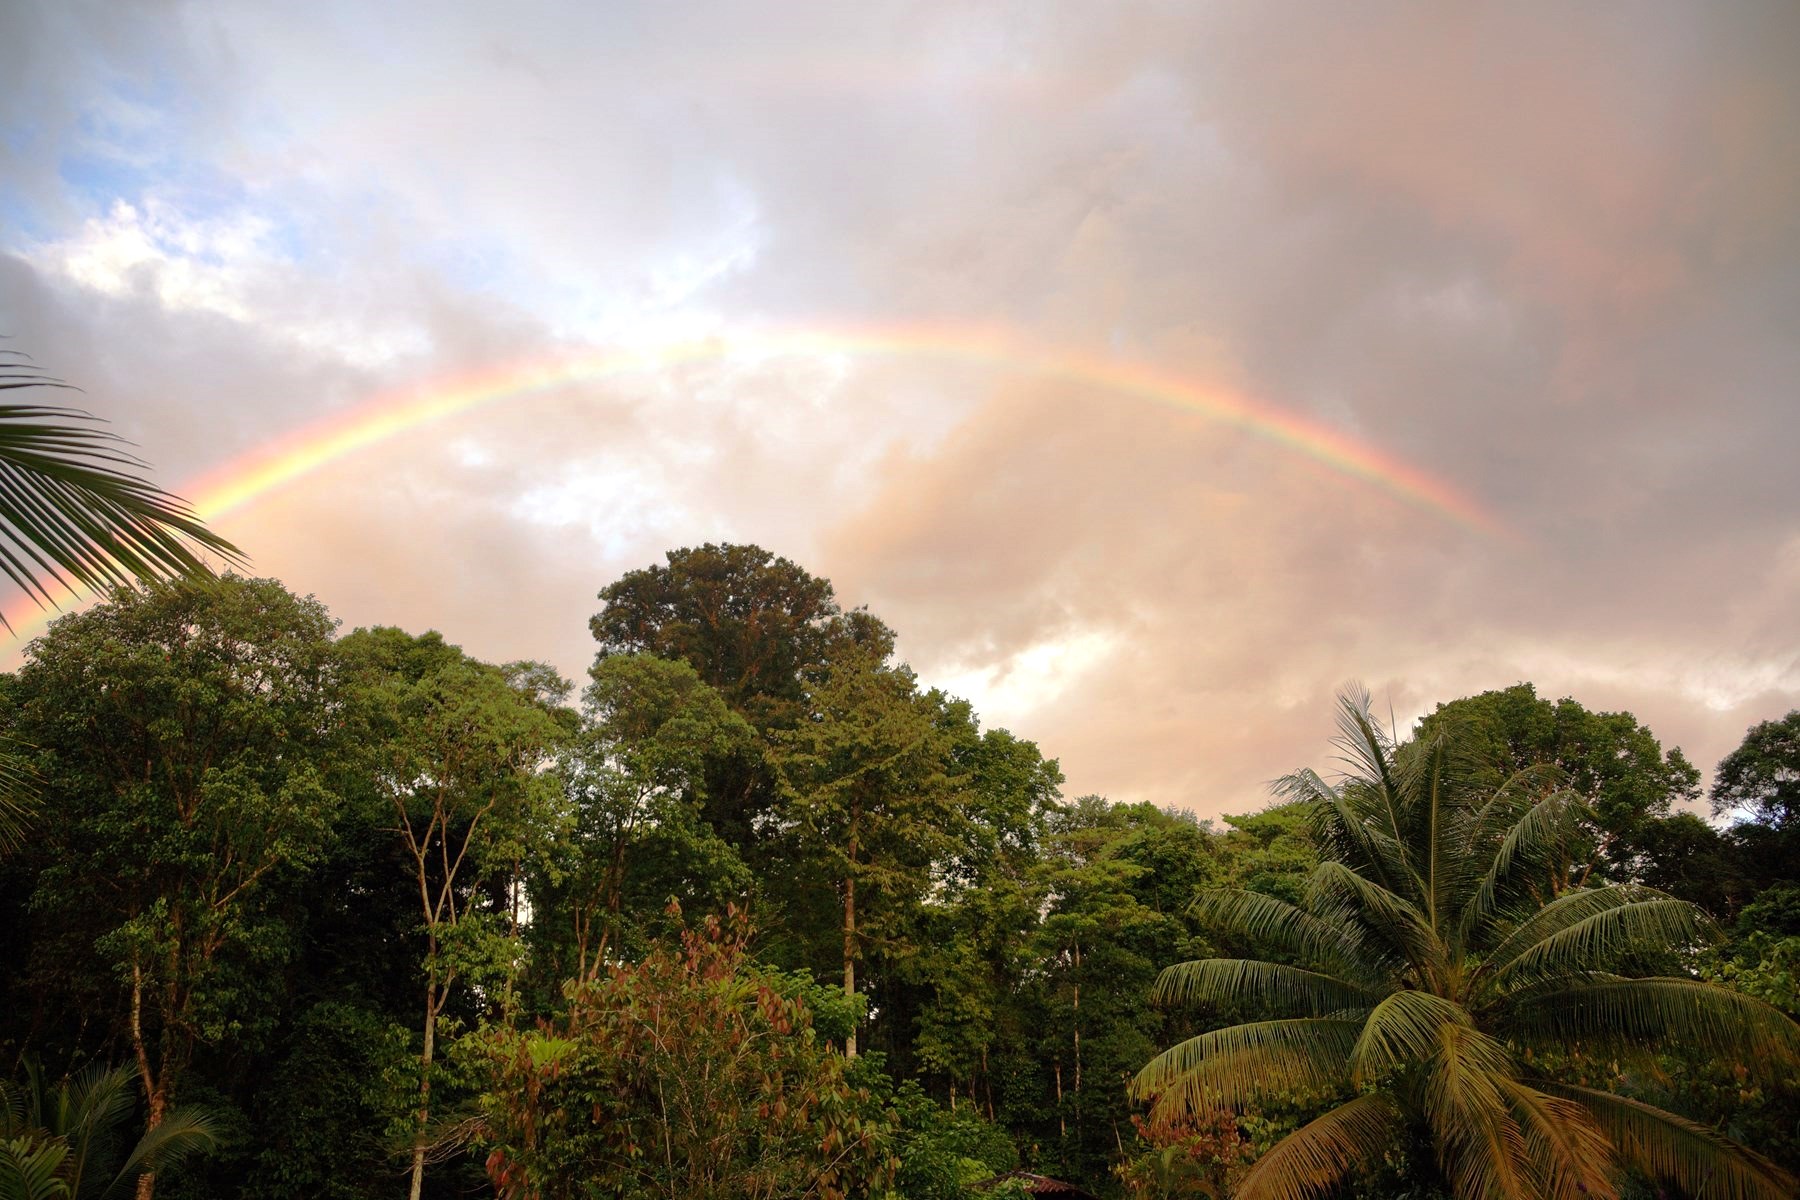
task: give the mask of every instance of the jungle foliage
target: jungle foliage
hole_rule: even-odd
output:
[[[977,1182],[1017,1168],[1070,1180],[1103,1197],[1636,1195],[1773,1195],[1800,1162],[1792,1016],[1800,1009],[1800,892],[1783,856],[1793,840],[1794,714],[1759,729],[1720,770],[1712,797],[1726,828],[1693,817],[1699,774],[1631,716],[1540,699],[1528,684],[1447,703],[1404,736],[1347,709],[1348,776],[1291,775],[1276,804],[1213,824],[1148,805],[1063,797],[1057,762],[896,662],[893,631],[797,565],[752,546],[700,546],[601,590],[594,662],[580,690],[542,663],[481,663],[437,634],[376,627],[340,635],[326,610],[266,579],[152,581],[56,622],[0,687],[0,718],[42,800],[0,862],[0,1075],[13,1078],[0,1131],[0,1195],[93,1195],[95,1187],[168,1197],[745,1196],[972,1198]],[[60,1118],[105,1085],[106,1149]]]

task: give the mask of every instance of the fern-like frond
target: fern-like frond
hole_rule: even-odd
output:
[[[1441,1027],[1451,1024],[1468,1026],[1471,1018],[1457,1003],[1432,993],[1413,989],[1391,993],[1372,1009],[1364,1021],[1350,1055],[1351,1079],[1358,1085],[1377,1080],[1393,1072],[1418,1065],[1439,1052]]]
[[[1635,1166],[1653,1178],[1670,1183],[1686,1194],[1713,1200],[1790,1200],[1800,1192],[1800,1182],[1775,1164],[1709,1128],[1642,1102],[1576,1085],[1538,1081],[1538,1090],[1579,1102],[1608,1137],[1619,1160]]]
[[[1247,959],[1208,959],[1179,963],[1162,970],[1152,990],[1152,1002],[1171,1005],[1228,1004],[1234,1001],[1249,1002],[1277,1015],[1323,1016],[1335,1011],[1369,1006],[1380,998],[1380,992],[1322,973],[1285,965]]]
[[[1297,1018],[1240,1024],[1192,1037],[1159,1054],[1140,1070],[1130,1086],[1134,1097],[1153,1101],[1153,1111],[1159,1115],[1184,1114],[1219,1108],[1238,1108],[1257,1099],[1286,1091],[1326,1089],[1347,1083],[1346,1062],[1361,1022],[1339,1018]]]
[[[1546,1094],[1516,1080],[1502,1076],[1495,1082],[1508,1101],[1524,1134],[1526,1157],[1530,1166],[1532,1194],[1542,1200],[1617,1200],[1612,1145],[1587,1110],[1575,1101]]]
[[[1314,1200],[1329,1193],[1356,1168],[1373,1165],[1396,1142],[1404,1127],[1402,1113],[1390,1098],[1380,1093],[1369,1093],[1342,1104],[1288,1135],[1258,1159],[1236,1189],[1235,1200]]]
[[[1545,984],[1511,997],[1502,1017],[1507,1033],[1525,1043],[1560,1048],[1577,1045],[1607,1049],[1651,1045],[1672,1045],[1745,1064],[1751,1070],[1785,1073],[1800,1062],[1800,1027],[1781,1011],[1753,997],[1695,979],[1679,977],[1630,978],[1595,975]]]
[[[1599,911],[1520,948],[1511,957],[1492,960],[1494,981],[1501,983],[1569,972],[1602,970],[1635,953],[1661,953],[1696,944],[1712,934],[1711,924],[1699,908],[1685,901],[1665,898],[1639,900]]]
[[[1354,978],[1367,977],[1372,968],[1357,932],[1343,923],[1327,920],[1283,900],[1260,893],[1239,889],[1211,889],[1199,895],[1189,909],[1203,925],[1218,934],[1241,937],[1293,955],[1308,964],[1328,967]]]

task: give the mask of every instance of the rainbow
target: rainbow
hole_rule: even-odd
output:
[[[232,514],[334,462],[376,446],[407,431],[504,400],[525,398],[567,385],[662,370],[688,363],[791,357],[913,358],[956,362],[1084,386],[1201,417],[1266,440],[1372,486],[1398,500],[1485,536],[1517,541],[1517,534],[1463,493],[1397,457],[1324,424],[1228,390],[1212,387],[1135,362],[1036,345],[997,331],[917,326],[905,328],[775,330],[656,343],[646,348],[588,351],[500,366],[383,393],[347,413],[316,422],[188,482],[183,489],[195,514],[209,523]],[[15,634],[2,648],[10,653],[43,629],[54,615],[23,597],[4,613]],[[66,589],[58,605],[79,604],[84,597]]]

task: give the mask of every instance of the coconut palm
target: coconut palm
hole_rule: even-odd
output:
[[[1581,803],[1543,771],[1527,772],[1485,796],[1472,791],[1452,733],[1400,746],[1370,716],[1367,695],[1353,689],[1339,700],[1343,777],[1334,784],[1307,770],[1278,782],[1278,792],[1310,807],[1323,857],[1299,906],[1244,890],[1208,891],[1195,906],[1218,932],[1276,952],[1285,962],[1213,958],[1172,966],[1159,977],[1156,997],[1266,1015],[1182,1041],[1143,1067],[1132,1087],[1160,1116],[1247,1106],[1299,1094],[1334,1104],[1272,1147],[1242,1178],[1237,1200],[1294,1200],[1321,1195],[1403,1145],[1429,1143],[1445,1188],[1459,1200],[1551,1200],[1617,1197],[1625,1173],[1636,1170],[1683,1194],[1714,1200],[1792,1200],[1797,1185],[1782,1169],[1707,1127],[1627,1096],[1569,1081],[1571,1062],[1599,1071],[1648,1069],[1657,1046],[1668,1045],[1778,1071],[1800,1061],[1800,1028],[1772,1007],[1666,968],[1708,933],[1706,917],[1693,906],[1642,886],[1620,884],[1559,890],[1550,864]]]

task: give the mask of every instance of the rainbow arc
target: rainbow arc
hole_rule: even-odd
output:
[[[1038,346],[996,331],[962,328],[913,326],[878,328],[806,328],[665,342],[645,348],[597,350],[507,364],[382,393],[353,409],[296,430],[192,480],[180,489],[198,516],[210,523],[238,512],[339,460],[367,451],[403,433],[499,402],[520,400],[569,385],[617,379],[691,363],[724,362],[736,357],[848,356],[854,358],[911,358],[957,362],[1077,385],[1187,413],[1245,432],[1368,484],[1395,499],[1487,537],[1517,541],[1514,531],[1464,493],[1391,453],[1325,424],[1231,390],[1210,386],[1142,364],[1086,353]],[[41,631],[55,615],[21,596],[5,613],[16,633],[8,650]],[[84,598],[67,591],[60,604],[65,610]]]

